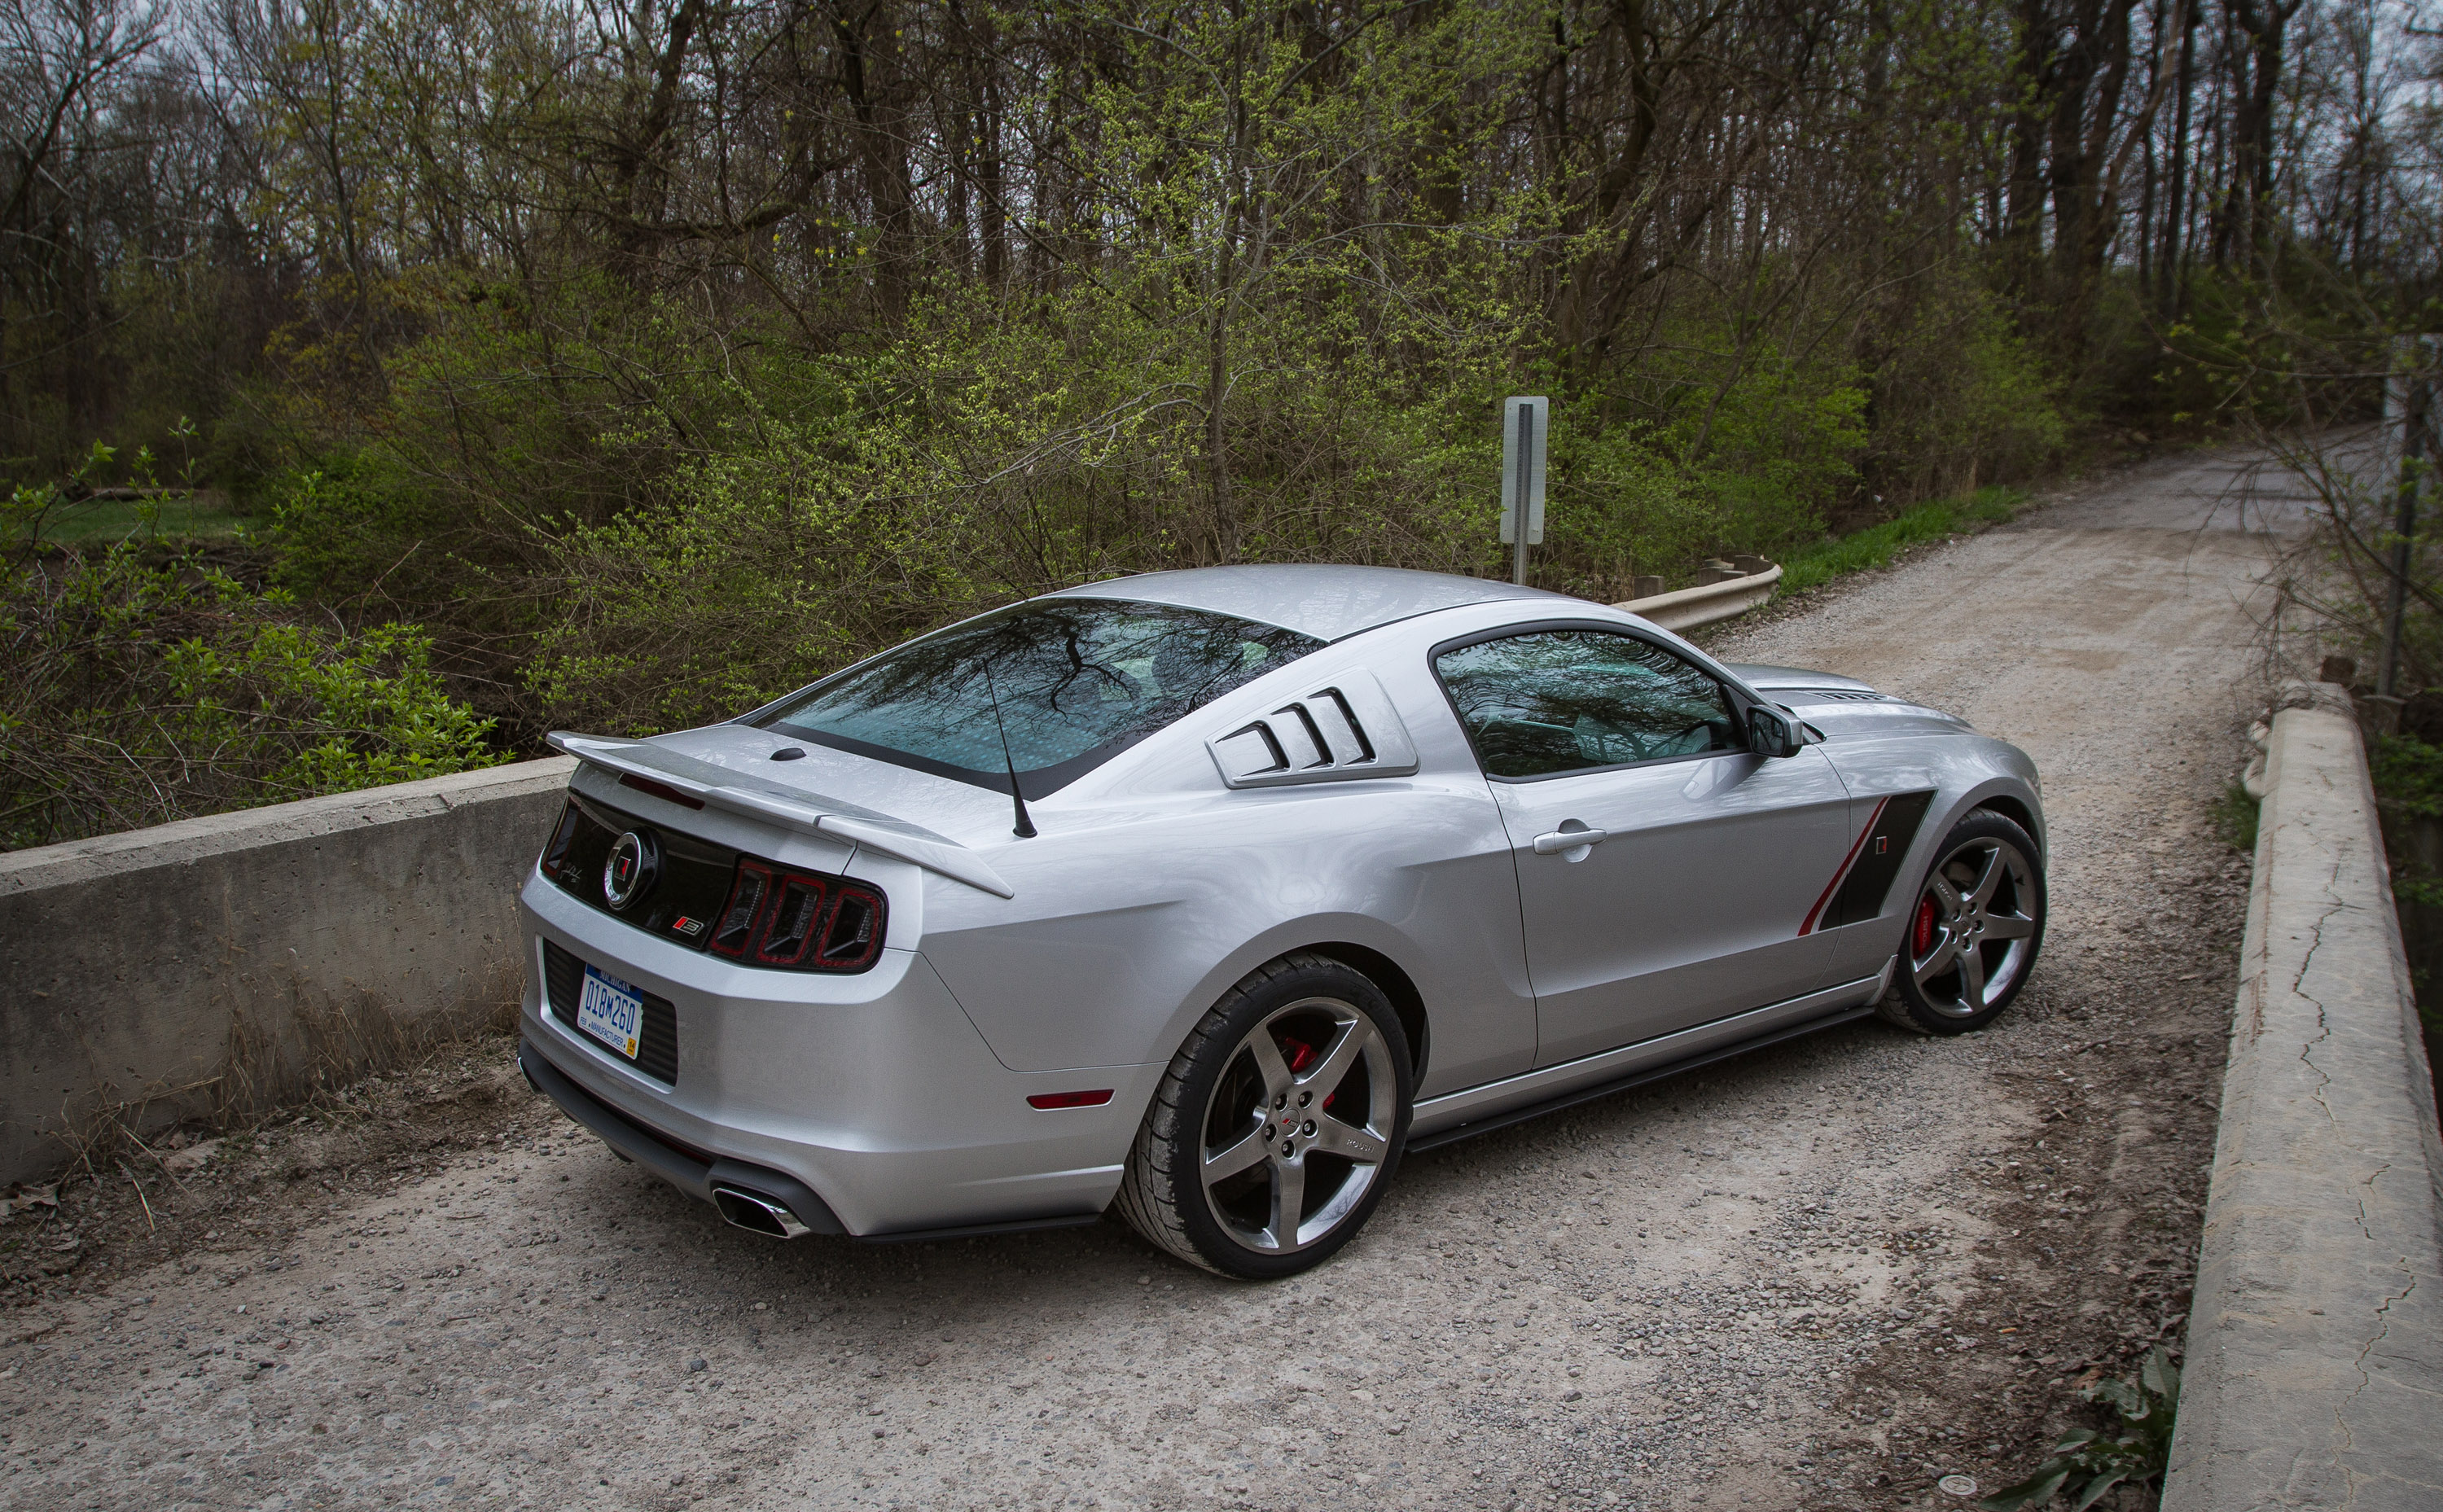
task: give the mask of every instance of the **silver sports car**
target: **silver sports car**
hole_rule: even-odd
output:
[[[581,764],[521,902],[529,977],[519,1058],[531,1081],[623,1155],[762,1233],[927,1239],[1089,1222],[1112,1204],[1149,1242],[1230,1276],[1277,1278],[1319,1264],[1359,1230],[1409,1152],[1873,1011],[1929,1034],[1977,1029],[2024,985],[2043,939],[2044,833],[2036,772],[2027,756],[1951,717],[1830,674],[1721,663],[1626,611],[1500,583],[1392,570],[1283,565],[1160,573],[1049,594],[935,630],[727,723],[637,740],[554,736]]]

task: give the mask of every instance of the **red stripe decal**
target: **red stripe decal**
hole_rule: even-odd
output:
[[[1867,824],[1860,832],[1841,865],[1828,884],[1806,918],[1798,934],[1802,937],[1811,932],[1833,896],[1851,869],[1868,835],[1873,832],[1889,800],[1887,796],[1880,800]]]

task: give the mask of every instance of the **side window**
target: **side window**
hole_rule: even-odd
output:
[[[1554,630],[1511,636],[1458,647],[1436,657],[1436,667],[1490,775],[1528,777],[1745,748],[1734,709],[1722,687],[1705,672],[1662,647],[1629,636],[1595,630]]]

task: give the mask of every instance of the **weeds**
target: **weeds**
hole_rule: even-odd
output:
[[[2211,810],[2217,835],[2234,848],[2252,854],[2256,846],[2261,801],[2250,792],[2241,782],[2235,780],[2229,783]]]
[[[2066,1489],[2071,1494],[2070,1512],[2081,1512],[2119,1485],[2147,1485],[2160,1481],[2166,1467],[2177,1404],[2180,1374],[2159,1343],[2149,1352],[2135,1382],[2102,1379],[2080,1393],[2088,1401],[2108,1404],[2117,1421],[2111,1432],[2085,1428],[2068,1432],[2030,1477],[1977,1503],[1983,1512],[2011,1512],[2047,1503]]]
[[[2007,522],[2027,498],[2025,490],[1990,484],[1964,500],[1939,501],[1918,506],[1886,522],[1854,534],[1789,553],[1783,560],[1784,574],[1780,586],[1785,592],[1797,592],[1843,575],[1886,565],[1904,548],[1949,536],[1969,525]]]
[[[318,1000],[299,986],[283,1027],[233,1011],[220,1074],[213,1079],[212,1124],[222,1131],[252,1125],[282,1113],[321,1106],[361,1079],[416,1063],[444,1048],[505,1029],[515,1012],[515,990],[502,980],[511,974],[502,967],[494,980],[457,1010],[408,1018],[375,993],[358,991],[352,1002],[335,995]]]

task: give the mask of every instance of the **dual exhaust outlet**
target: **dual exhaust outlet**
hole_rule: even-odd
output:
[[[713,1201],[720,1213],[728,1224],[766,1236],[788,1241],[814,1232],[787,1205],[775,1198],[731,1184],[719,1182],[711,1188]]]

